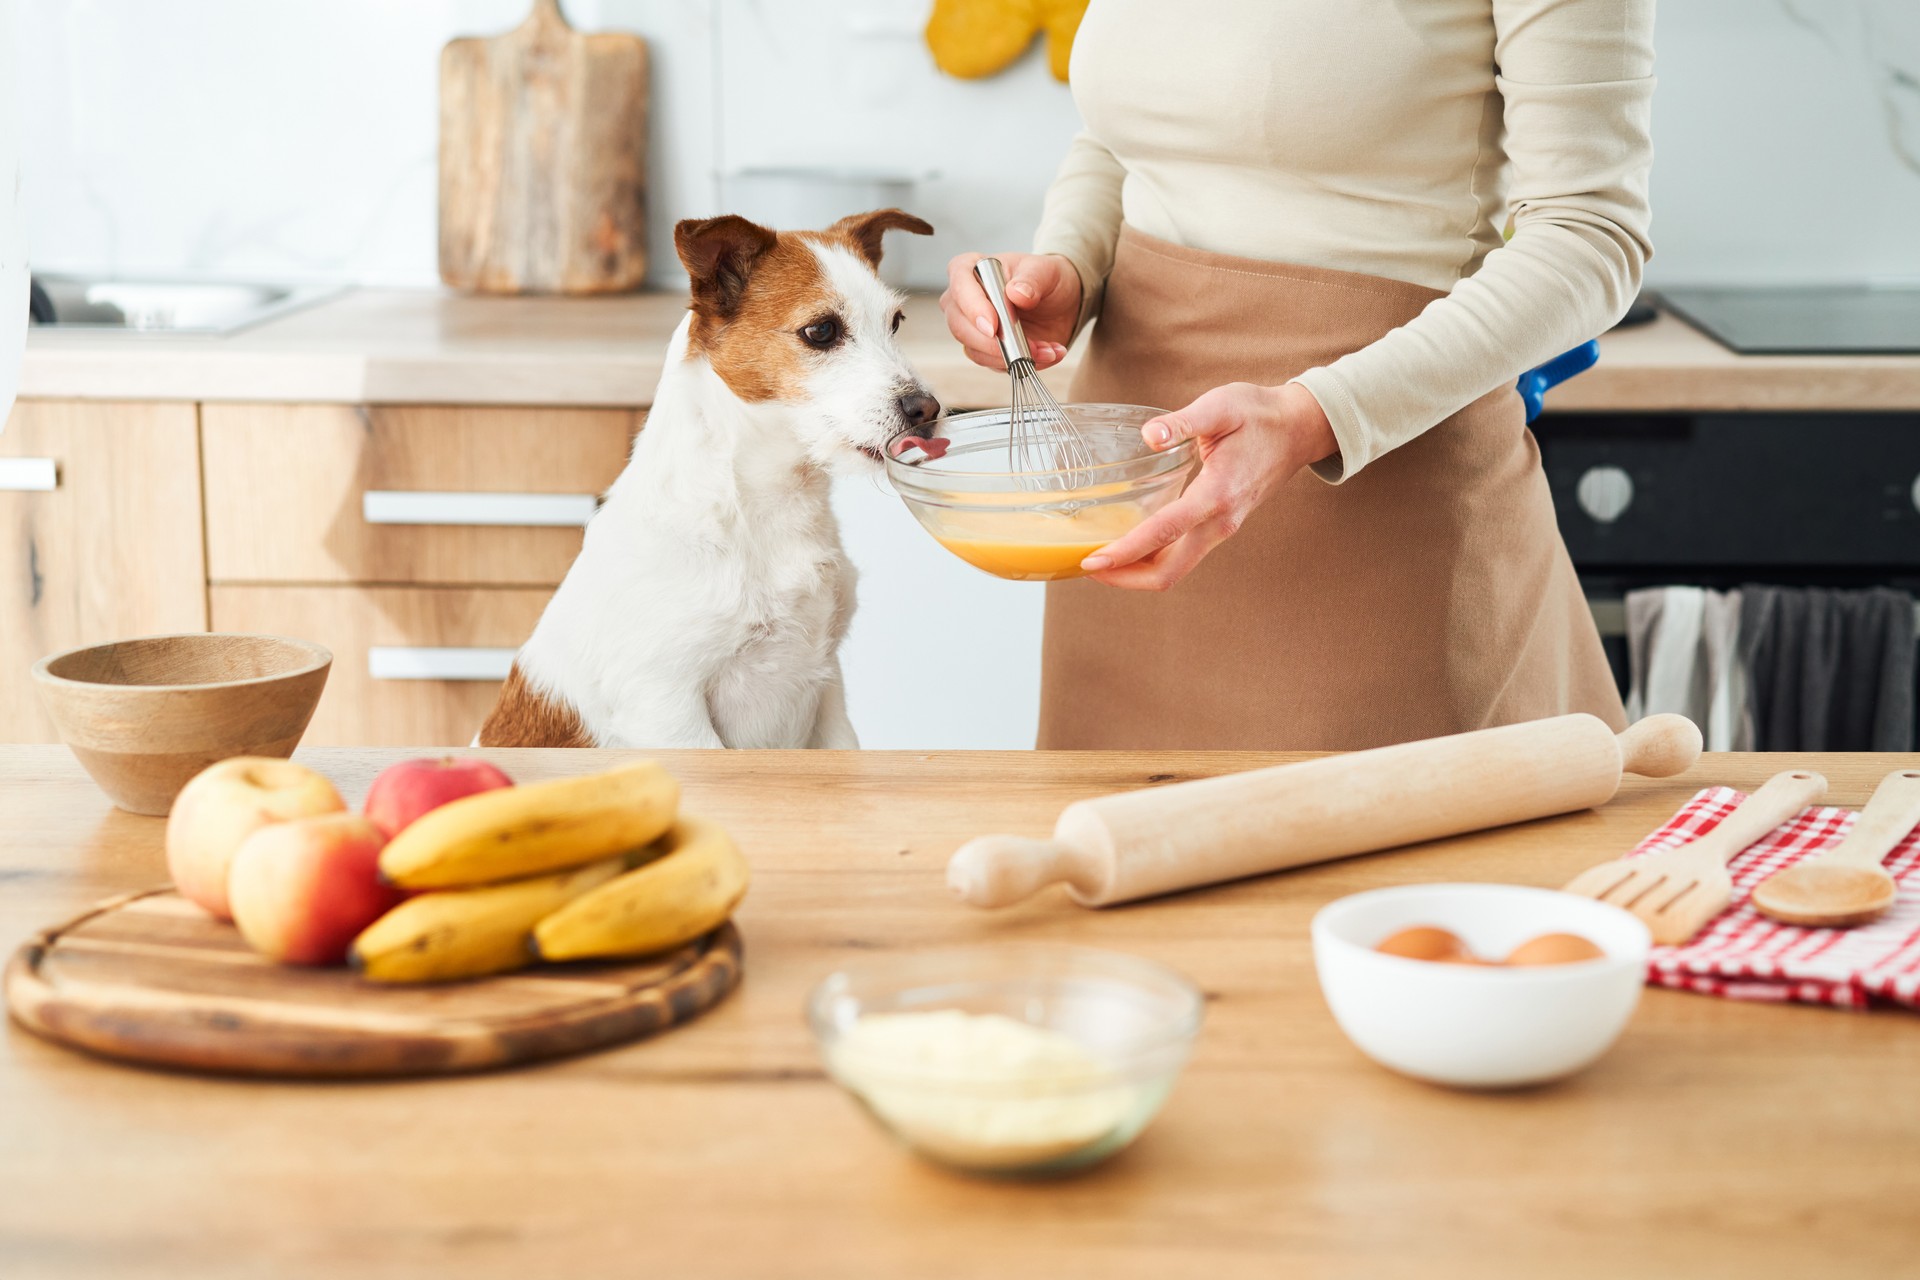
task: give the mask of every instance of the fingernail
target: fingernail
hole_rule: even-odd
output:
[[[1155,424],[1148,429],[1149,441],[1156,446],[1165,446],[1172,441],[1173,433],[1171,428],[1164,424]]]
[[[975,323],[980,332],[988,336],[992,336],[994,331],[992,323],[985,316],[976,316]]]
[[[1030,298],[1033,292],[1032,288],[1025,281],[1015,281],[1010,284],[1007,291],[1010,297],[1015,296],[1023,298]]]
[[[1111,567],[1112,561],[1110,557],[1102,555],[1092,555],[1082,561],[1080,567],[1085,570],[1096,572]]]

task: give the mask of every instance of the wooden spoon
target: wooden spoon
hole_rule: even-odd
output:
[[[1887,912],[1896,899],[1897,885],[1880,863],[1920,821],[1920,771],[1906,770],[1886,775],[1842,842],[1832,849],[1815,855],[1771,876],[1755,888],[1751,902],[1760,913],[1784,923],[1812,927],[1846,927],[1865,923]]]
[[[1593,867],[1565,886],[1565,892],[1584,895],[1624,908],[1646,922],[1656,943],[1678,946],[1689,941],[1730,904],[1734,886],[1726,865],[1732,858],[1765,837],[1772,830],[1824,796],[1828,781],[1816,772],[1797,770],[1778,773],[1745,799],[1712,830],[1688,843],[1637,858],[1621,858]]]

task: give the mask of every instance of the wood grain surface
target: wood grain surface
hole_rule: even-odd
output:
[[[31,669],[44,706],[58,726],[61,739],[119,806],[138,814],[165,816],[186,783],[209,764],[237,755],[287,757],[299,743],[327,681],[332,655],[325,647],[285,636],[188,634],[117,640],[48,656]]]
[[[551,966],[476,981],[412,987],[381,986],[363,981],[345,969],[299,969],[278,965],[253,951],[232,924],[218,920],[169,890],[149,890],[109,900],[28,940],[14,954],[4,974],[7,1008],[21,1024],[64,1044],[113,1058],[161,1066],[244,1075],[339,1078],[438,1075],[519,1065],[643,1038],[692,1019],[723,998],[738,981],[741,965],[740,935],[731,925],[671,953],[644,962]]]
[[[546,588],[263,586],[214,586],[208,594],[216,628],[302,636],[327,646],[335,654],[331,674],[304,741],[315,746],[360,743],[395,745],[471,741],[497,698],[499,680],[381,680],[371,676],[368,649],[379,646],[518,648],[531,633],[553,592]]]
[[[517,29],[497,37],[457,39],[444,48],[440,64],[440,274],[452,288],[490,293],[606,294],[639,288],[646,268],[645,242],[648,64],[645,41],[629,33],[578,34],[566,23],[557,0],[534,0],[531,14]]]
[[[639,417],[629,409],[505,409],[494,407],[219,404],[202,408],[208,576],[215,583],[338,583],[555,586],[581,549],[582,529],[575,527],[401,525],[368,523],[362,511],[367,490],[598,495],[611,485],[626,463]]]
[[[667,755],[691,807],[729,825],[756,877],[739,917],[753,965],[737,993],[691,1025],[636,1045],[513,1072],[425,1081],[330,1084],[222,1080],[132,1069],[64,1050],[16,1027],[0,1038],[0,1268],[26,1279],[460,1276],[464,1280],[542,1276],[1001,1278],[1331,1277],[1346,1280],[1897,1277],[1919,1274],[1920,1022],[1910,1014],[1764,1006],[1651,989],[1619,1045],[1590,1071],[1562,1084],[1504,1095],[1449,1092],[1395,1076],[1364,1059],[1335,1028],[1314,982],[1306,923],[1331,898],[1392,883],[1482,879],[1552,887],[1628,847],[1709,783],[1751,789],[1782,768],[1812,767],[1831,779],[1830,803],[1862,805],[1883,774],[1920,756],[1710,756],[1680,779],[1631,779],[1605,809],[1095,912],[1055,892],[1000,913],[955,904],[941,884],[946,856],[987,829],[1042,835],[1070,799],[1283,761],[1255,754],[716,753]],[[1082,1177],[1046,1184],[982,1182],[933,1169],[893,1146],[821,1072],[800,1011],[807,990],[833,970],[926,947],[1044,938],[1136,953],[1182,969],[1208,993],[1208,1017],[1191,1064],[1160,1117],[1132,1149]],[[113,812],[59,748],[0,748],[0,945],[158,877],[161,824]],[[616,753],[485,752],[517,778],[534,779],[608,765]],[[302,750],[355,800],[395,751]]]
[[[207,622],[197,423],[195,406],[22,401],[0,432],[0,457],[48,457],[56,462],[59,483],[53,491],[0,493],[0,694],[0,742],[58,742],[54,725],[41,706],[29,674],[33,663],[52,652],[134,636],[206,630]]]

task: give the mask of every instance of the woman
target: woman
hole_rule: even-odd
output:
[[[1072,88],[1085,123],[1048,194],[1033,254],[1000,254],[1039,367],[1057,363],[1080,326],[1098,316],[1072,399],[1183,407],[1145,425],[1149,445],[1197,440],[1204,467],[1182,498],[1085,561],[1090,579],[1052,584],[1047,601],[1040,746],[1352,749],[1577,710],[1623,724],[1623,710],[1556,524],[1545,479],[1513,385],[1519,373],[1604,331],[1633,300],[1647,255],[1652,0],[1228,0],[1197,9],[1158,0],[1092,0],[1072,52]],[[951,330],[977,363],[1002,366],[971,254],[954,259],[943,304]]]

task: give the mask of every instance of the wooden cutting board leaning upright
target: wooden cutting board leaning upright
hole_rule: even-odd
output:
[[[594,294],[638,289],[645,269],[645,191],[648,64],[645,41],[628,33],[578,33],[566,23],[557,0],[536,0],[531,15],[516,29],[498,37],[454,39],[441,57],[439,253],[441,279],[450,287],[472,292]]]

